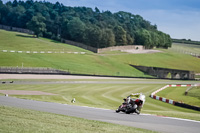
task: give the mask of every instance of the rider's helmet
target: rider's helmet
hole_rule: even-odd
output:
[[[144,96],[141,92],[139,98],[139,99],[143,101],[145,101],[145,94]]]

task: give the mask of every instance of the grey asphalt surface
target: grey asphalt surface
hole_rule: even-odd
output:
[[[66,115],[89,119],[90,120],[96,120],[100,121],[107,122],[124,125],[129,126],[146,129],[160,132],[173,133],[198,133],[200,130],[200,121],[196,121],[180,119],[164,117],[155,116],[142,114],[141,115],[131,114],[117,113],[113,110],[99,109],[97,108],[83,107],[72,105],[61,104],[57,103],[53,103],[37,101],[21,99],[10,97],[0,96],[0,105],[7,106],[17,107],[27,109],[37,110],[40,111]]]

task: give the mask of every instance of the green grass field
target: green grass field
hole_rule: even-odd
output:
[[[33,38],[29,35],[16,32],[11,32],[0,30],[0,66],[4,66],[21,67],[23,62],[23,67],[48,67],[68,71],[72,73],[83,74],[105,75],[122,76],[145,77],[152,77],[128,65],[130,64],[139,65],[150,66],[170,68],[177,69],[194,71],[198,73],[200,72],[199,65],[200,67],[200,60],[192,56],[174,52],[175,51],[159,49],[163,51],[162,53],[142,54],[126,54],[118,52],[117,54],[105,54],[103,55],[99,54],[95,54],[89,51],[80,48],[65,44],[42,38]],[[9,53],[2,52],[2,50],[30,51],[56,51],[79,52],[87,52],[83,55],[79,54],[63,54],[59,53],[45,54],[41,54],[13,53],[7,52]]]
[[[7,132],[30,133],[34,132],[41,133],[47,132],[50,133],[56,133],[54,132],[61,133],[91,133],[95,132],[102,133],[119,133],[123,132],[130,133],[151,133],[152,131],[130,127],[113,124],[109,123],[83,119],[79,118],[62,115],[41,112],[37,111],[21,109],[8,107],[4,106],[0,106],[0,123],[1,121],[0,128],[0,132]]]
[[[198,86],[196,87],[194,87],[189,90],[188,95],[188,96],[198,98],[200,101],[200,87]],[[200,102],[198,103],[200,104]],[[199,105],[199,106],[200,106],[200,105]]]
[[[173,52],[169,50],[159,49],[164,52],[160,53],[146,54],[130,54],[126,55],[122,54],[123,55],[117,55],[109,56],[109,58],[116,59],[116,58],[119,60],[124,61],[124,63],[138,65],[150,66],[157,67],[169,68],[176,69],[185,70],[189,70],[193,71],[198,72],[200,71],[199,65],[200,61],[198,58],[192,57],[192,56],[179,53]]]
[[[198,87],[194,87],[194,89],[192,89],[189,91],[187,96],[185,95],[185,91],[186,91],[188,87],[169,87],[165,89],[166,90],[161,91],[158,93],[156,95],[170,99],[174,100],[175,101],[182,102],[187,104],[196,106],[200,107],[200,88]]]
[[[0,30],[0,39],[1,37],[0,44],[0,50],[8,50],[25,51],[58,51],[81,52],[79,51],[84,52],[90,53],[92,52],[74,46],[68,45],[62,44],[64,43],[56,42],[56,41],[43,38],[34,38],[30,35],[22,33],[16,32],[7,31],[3,30]]]
[[[188,44],[177,43],[173,43],[172,47],[169,49],[172,50],[184,53],[184,52],[188,54],[191,53],[195,53],[199,55],[200,55],[200,45]]]
[[[123,101],[122,99],[132,93],[143,92],[146,96],[146,102],[142,110],[142,113],[161,115],[174,117],[185,118],[189,119],[200,120],[200,112],[182,108],[158,101],[153,99],[148,96],[156,90],[164,86],[164,84],[108,84],[84,84],[78,83],[80,84],[40,84],[36,85],[32,84],[27,85],[5,84],[0,86],[0,90],[31,90],[47,92],[53,93],[58,95],[51,96],[43,95],[39,96],[17,95],[12,95],[12,96],[20,98],[37,100],[42,101],[54,102],[68,104],[72,104],[71,102],[72,98],[76,98],[76,102],[75,105],[95,107],[102,108],[111,109],[115,110]]]

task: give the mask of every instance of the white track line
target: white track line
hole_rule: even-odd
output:
[[[177,120],[186,121],[200,123],[200,121],[193,120],[180,118],[172,117],[163,116],[148,114],[141,114],[139,115],[146,116],[154,116],[168,119],[172,119]],[[106,110],[113,111],[115,110],[101,108],[92,107],[86,106],[79,106],[81,107],[89,108],[93,109]],[[73,106],[77,106],[79,105],[71,105]],[[66,105],[70,105],[68,104],[63,104]]]
[[[172,117],[161,117],[164,118],[172,119],[185,121],[193,122],[200,123],[200,121],[193,120],[180,118]]]

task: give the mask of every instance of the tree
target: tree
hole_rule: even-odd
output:
[[[24,5],[26,9],[30,9],[31,7],[32,5],[33,7],[34,1],[32,0],[28,0],[24,3],[26,4]]]
[[[4,6],[2,1],[0,0],[0,24],[1,22],[1,13],[2,11],[1,10],[3,7]]]
[[[46,31],[46,24],[44,23],[45,19],[41,14],[36,15],[38,16],[33,16],[31,20],[31,22],[30,20],[27,24],[27,26],[30,30],[34,31],[34,32],[37,37],[42,36],[42,33]]]
[[[165,33],[166,42],[164,48],[166,48],[171,47],[172,43],[172,41],[170,35],[166,34]]]
[[[66,19],[64,20],[63,20],[62,25],[61,29],[62,27],[61,33],[61,37],[67,39],[71,40],[69,39],[71,39],[70,36],[68,29],[68,24],[69,20],[67,19]]]
[[[100,13],[100,10],[96,7],[95,6],[95,11],[96,13]]]
[[[18,4],[17,0],[14,0],[12,4],[13,8],[14,7],[18,6]]]
[[[4,6],[2,0],[0,0],[0,8],[2,8]]]
[[[153,47],[157,47],[159,42],[159,37],[157,33],[157,32],[150,31],[151,41],[151,46]]]
[[[108,47],[113,46],[116,44],[115,40],[115,36],[112,30],[110,29],[103,29],[102,32],[102,38],[100,42],[100,48]]]
[[[128,45],[133,45],[134,41],[134,38],[132,37],[128,34],[126,34],[127,44]]]
[[[18,5],[18,6],[14,8],[13,13],[12,17],[13,15],[13,22],[16,23],[12,25],[15,25],[17,27],[23,27],[24,23],[23,24],[24,19],[23,21],[23,16],[25,12],[26,11],[24,7],[20,5]],[[15,16],[17,17],[14,17]]]
[[[157,47],[166,48],[171,47],[172,41],[171,42],[171,37],[167,34],[164,33],[160,31],[156,32],[158,33],[158,39],[159,37],[158,41],[159,39]]]
[[[127,45],[126,31],[122,28],[124,27],[118,26],[117,25],[114,29],[115,38],[116,44],[117,45]]]
[[[99,45],[102,38],[102,33],[99,27],[90,25],[90,26],[87,27],[85,31],[86,34],[85,41],[86,39],[85,43],[88,44],[93,47],[99,48]]]
[[[151,39],[151,35],[149,31],[145,29],[141,29],[143,30],[138,30],[136,34],[136,44],[140,45],[144,45],[146,49],[149,49],[153,47],[152,40]]]
[[[20,18],[21,24],[21,28],[27,28],[27,24],[26,26],[27,22],[29,22],[31,20],[34,15],[34,9],[27,9],[25,12],[25,14],[24,12]]]
[[[78,18],[76,17],[71,20],[69,22],[67,26],[68,31],[72,40],[80,42],[84,42],[83,41],[85,37],[85,31],[86,27],[85,24]]]

